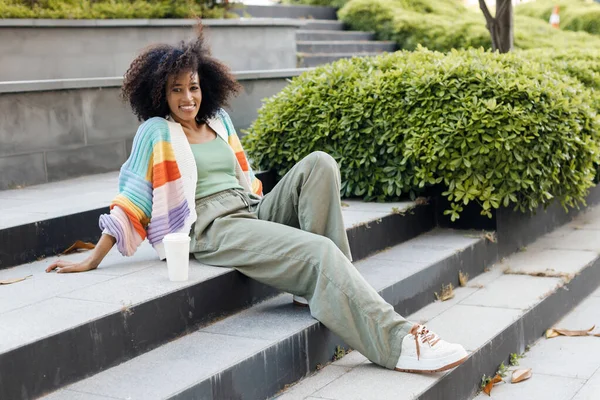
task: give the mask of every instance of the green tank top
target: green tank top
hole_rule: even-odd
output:
[[[239,183],[235,173],[235,165],[236,161],[235,156],[229,145],[219,137],[214,138],[216,139],[203,143],[190,145],[195,159],[198,172],[198,177],[195,195],[196,199],[208,196],[224,190],[237,188],[244,189]]]

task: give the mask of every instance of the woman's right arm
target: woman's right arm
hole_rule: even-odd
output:
[[[46,272],[54,270],[58,272],[81,272],[96,269],[115,244],[120,253],[126,256],[131,256],[146,237],[146,228],[150,220],[153,200],[153,169],[154,165],[153,152],[155,143],[168,137],[168,126],[165,120],[152,118],[141,125],[134,139],[130,156],[121,168],[119,179],[119,193],[112,202],[110,208],[110,213],[100,216],[99,225],[103,232],[102,236],[90,256],[83,261],[77,263],[59,260],[47,267]]]
[[[89,257],[82,261],[78,262],[64,261],[59,259],[46,268],[46,272],[50,272],[54,270],[58,273],[63,273],[82,272],[92,270],[97,268],[106,255],[116,243],[116,239],[112,236],[107,234],[102,234],[95,248],[92,252]]]

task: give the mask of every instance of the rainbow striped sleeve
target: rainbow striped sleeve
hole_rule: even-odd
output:
[[[112,202],[110,214],[101,216],[99,223],[102,230],[116,238],[118,250],[124,255],[131,256],[147,236],[152,245],[161,240],[165,234],[183,226],[183,221],[190,211],[185,198],[180,174],[171,145],[168,124],[163,118],[151,118],[140,126],[134,139],[130,157],[121,167],[119,179],[119,193]]]
[[[255,176],[251,167],[233,124],[229,116],[225,110],[222,109],[217,113],[226,128],[228,135],[228,143],[232,148],[241,167],[246,176],[247,179],[251,186],[252,192],[262,197],[263,193],[262,182]]]

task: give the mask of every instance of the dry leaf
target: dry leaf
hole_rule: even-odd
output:
[[[87,250],[94,249],[95,247],[94,243],[85,242],[78,240],[73,244],[73,245],[68,248],[62,253],[60,254],[64,255],[69,254],[75,252],[79,250]]]
[[[344,202],[341,202],[341,206],[344,207],[349,207],[349,204]]]
[[[467,284],[469,275],[466,273],[461,272],[463,271],[459,271],[459,283],[461,287],[465,287]]]
[[[483,391],[485,393],[489,396],[491,395],[491,392],[494,385],[500,382],[502,382],[502,378],[500,375],[496,375],[493,379],[490,380],[484,388]]]
[[[488,240],[488,241],[492,243],[496,243],[497,241],[496,235],[495,232],[488,232],[484,234],[484,238]]]
[[[555,328],[548,329],[546,332],[546,338],[553,338],[559,336],[567,336],[571,337],[578,336],[600,336],[600,333],[596,334],[590,333],[595,329],[595,325],[590,328],[591,329],[585,330],[570,330]]]
[[[6,285],[15,283],[23,281],[32,276],[33,275],[28,275],[28,276],[20,278],[16,278],[3,280],[0,280],[0,285]]]
[[[438,300],[442,301],[446,301],[451,299],[454,297],[453,286],[451,283],[447,285],[442,284],[442,288],[441,293],[439,296],[437,292],[434,293],[437,299]]]
[[[428,205],[429,203],[429,202],[428,198],[424,197],[419,197],[415,199],[415,204],[418,205]]]
[[[532,369],[530,368],[528,369],[520,369],[516,370],[512,373],[511,382],[513,384],[521,382],[530,378],[531,378],[532,374]]]

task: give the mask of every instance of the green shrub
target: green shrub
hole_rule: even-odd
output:
[[[581,50],[566,50],[555,52],[549,57],[548,53],[539,49],[524,52],[521,54],[538,63],[544,68],[551,68],[558,72],[575,78],[592,91],[591,97],[592,103],[596,110],[600,111],[600,50],[593,51],[589,50],[585,51]]]
[[[477,47],[491,48],[491,39],[482,14],[478,9],[472,10],[463,7],[459,17],[450,11],[443,13],[427,14],[404,8],[399,0],[351,0],[338,13],[339,17],[354,30],[375,30],[379,39],[395,41],[401,49],[413,50],[419,44],[432,50],[445,51],[462,48]],[[543,21],[528,16],[516,16],[515,21],[515,47],[522,49],[543,48],[564,49],[593,47],[600,48],[600,40],[596,37],[583,33],[567,32],[556,30]]]
[[[539,1],[519,5],[516,9],[516,14],[529,16],[541,19],[548,23],[551,14],[555,5],[560,7],[561,24],[560,25],[561,29],[572,31],[583,31],[594,34],[600,35],[600,4],[596,3],[586,3],[580,0],[559,0],[537,0]]]
[[[159,0],[155,1],[143,0],[16,0],[0,0],[0,18],[39,18],[62,19],[130,19],[139,18],[143,19],[154,18],[189,18],[193,17],[212,18],[236,17],[238,16],[228,12],[225,6],[215,4],[211,1],[175,0]]]
[[[460,0],[394,0],[399,6],[406,10],[419,12],[420,13],[434,13],[448,15],[458,15],[466,8],[461,4]],[[323,6],[328,6],[338,8],[342,7],[350,0],[283,0],[283,4],[297,4]]]
[[[452,207],[448,211],[455,220],[467,203],[478,202],[485,216],[501,205],[512,205],[521,210],[532,210],[554,198],[569,206],[582,202],[593,181],[598,155],[600,122],[589,101],[591,91],[576,80],[536,63],[533,54],[527,57],[518,53],[502,55],[476,50],[453,51],[447,55],[420,49],[414,52],[404,51],[372,58],[355,58],[320,67],[297,78],[280,93],[266,101],[243,141],[257,167],[276,170],[281,177],[300,159],[315,150],[324,150],[331,154],[341,165],[342,195],[346,197],[362,197],[368,200],[391,200],[407,194],[413,196],[433,185],[443,185]]]

